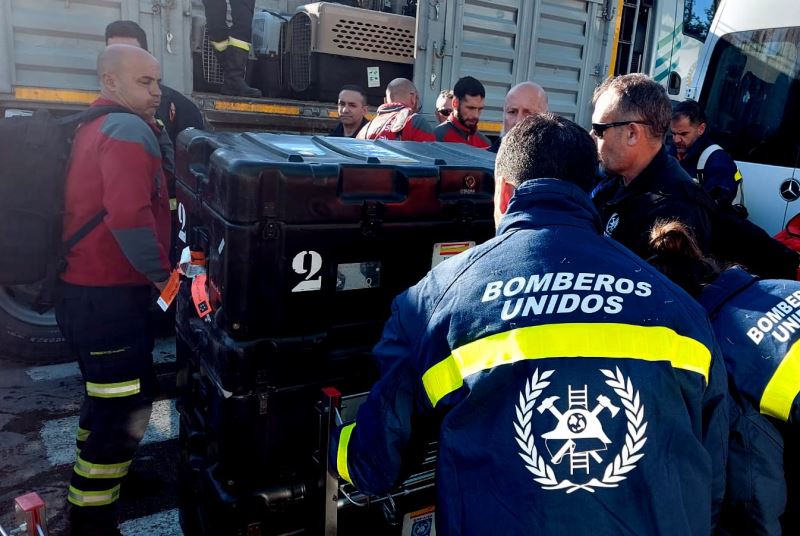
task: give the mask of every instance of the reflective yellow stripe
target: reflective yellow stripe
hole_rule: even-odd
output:
[[[624,4],[624,0],[618,0],[616,19],[614,28],[614,35],[612,43],[612,50],[611,50],[609,67],[607,76],[610,78],[614,76],[616,67],[617,55],[621,30],[622,15]]]
[[[110,504],[116,501],[119,497],[120,485],[118,484],[111,489],[102,491],[83,491],[78,489],[73,486],[69,487],[68,501],[77,506],[101,506]]]
[[[484,121],[480,121],[478,125],[478,130],[485,132],[497,133],[499,134],[501,132],[503,124],[500,122]]]
[[[736,173],[734,177],[735,182],[737,182],[741,181],[743,177],[740,171],[737,169]]]
[[[794,343],[778,367],[765,389],[760,402],[760,413],[769,415],[784,421],[788,420],[793,403],[800,389],[800,343]]]
[[[78,474],[86,478],[98,479],[111,478],[123,478],[128,472],[132,459],[121,463],[111,464],[96,464],[88,462],[78,457],[73,469]]]
[[[114,398],[134,395],[140,393],[140,380],[136,379],[130,381],[105,384],[87,382],[86,385],[89,396],[93,396],[101,398]]]
[[[347,464],[347,451],[351,435],[356,423],[354,423],[344,426],[341,431],[337,453],[337,470],[340,476],[350,483],[352,483]]]
[[[227,49],[229,43],[228,39],[223,41],[218,41],[220,42],[213,41],[209,41],[210,43],[218,52],[222,52]]]
[[[98,356],[111,355],[116,354],[123,353],[131,347],[124,347],[120,348],[111,350],[106,350],[96,351],[90,352],[90,356]]]
[[[289,105],[267,104],[254,103],[219,100],[214,101],[214,109],[222,111],[252,112],[268,114],[287,115],[299,116],[301,112],[300,106]]]
[[[58,89],[31,87],[18,87],[14,89],[14,95],[17,100],[49,102],[71,104],[89,104],[98,98],[99,92],[87,91]]]
[[[229,45],[246,51],[250,51],[252,45],[248,42],[244,41],[231,37],[229,37],[228,42]]]
[[[671,329],[659,326],[641,326],[611,323],[575,323],[531,326],[498,333],[472,342],[454,350],[452,354],[426,371],[421,379],[433,407],[445,396],[461,387],[464,378],[481,371],[524,360],[573,357],[632,359],[648,361],[668,361],[673,367],[699,373],[707,381],[711,360],[710,350],[698,341],[678,334]]]
[[[79,427],[76,435],[76,439],[79,441],[86,441],[90,435],[90,431],[88,430],[83,429]]]

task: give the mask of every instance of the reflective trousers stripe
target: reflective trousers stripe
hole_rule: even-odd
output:
[[[78,489],[73,486],[69,486],[68,501],[77,506],[102,506],[110,504],[116,501],[119,497],[120,485],[118,484],[111,489],[102,491],[83,491]]]
[[[127,474],[132,461],[132,459],[121,463],[111,464],[97,464],[88,462],[79,457],[74,466],[75,473],[86,478],[95,479],[122,478]]]
[[[214,48],[217,52],[222,52],[227,49],[227,48],[229,44],[228,40],[223,40],[225,41],[220,41],[218,42],[214,41],[210,41],[210,43]]]
[[[229,36],[228,43],[229,45],[249,52],[251,48],[251,44],[245,41],[240,40]]]
[[[699,341],[678,334],[670,328],[659,326],[642,326],[612,323],[567,323],[524,327],[492,335],[472,342],[453,350],[452,354],[423,373],[422,382],[433,407],[445,396],[461,387],[464,379],[475,373],[520,361],[537,359],[583,357],[596,358],[631,359],[656,362],[661,361],[669,362],[672,367],[699,373],[707,382],[711,359],[710,350]]]
[[[760,401],[760,413],[771,416],[787,422],[794,401],[800,391],[800,342],[796,342],[791,347],[767,385]]]
[[[87,382],[86,385],[88,395],[101,398],[115,398],[135,395],[141,392],[140,379],[136,379],[130,381],[104,384]]]
[[[353,423],[345,426],[341,429],[339,442],[337,452],[337,471],[343,479],[352,484],[352,480],[350,476],[347,464],[347,452],[350,438],[356,423]]]
[[[76,437],[77,441],[86,441],[90,435],[90,431],[88,430],[83,429],[79,427],[77,431]]]
[[[118,354],[123,353],[129,350],[129,347],[117,348],[119,349],[108,350],[94,351],[90,352],[90,356],[101,356]]]

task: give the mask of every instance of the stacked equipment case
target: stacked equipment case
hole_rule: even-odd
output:
[[[319,410],[323,387],[334,386],[344,395],[343,413],[352,417],[359,401],[378,375],[370,353],[389,315],[391,300],[449,255],[492,237],[493,154],[457,144],[392,142],[252,133],[211,133],[189,129],[179,136],[177,186],[181,240],[206,262],[201,278],[183,280],[176,305],[181,461],[181,518],[186,534],[322,534],[323,510],[325,419]],[[340,534],[400,534],[403,516],[433,503],[432,472],[436,445],[420,441],[418,460],[392,498],[354,497],[355,490],[343,487],[338,524]],[[195,305],[206,299],[211,312]]]

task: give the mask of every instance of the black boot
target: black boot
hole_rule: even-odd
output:
[[[261,91],[248,85],[244,79],[249,52],[243,49],[233,46],[228,46],[224,53],[225,58],[223,63],[224,75],[224,83],[221,89],[221,93],[227,95],[255,98],[262,97]]]

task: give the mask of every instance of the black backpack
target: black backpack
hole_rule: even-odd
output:
[[[39,111],[30,116],[16,116],[0,120],[0,236],[0,285],[42,283],[42,292],[36,310],[46,310],[52,302],[51,291],[58,275],[63,270],[65,254],[106,216],[104,210],[96,215],[68,240],[62,243],[62,223],[64,212],[64,192],[66,174],[73,136],[78,126],[110,113],[134,113],[120,106],[100,106],[58,119],[45,110]]]

